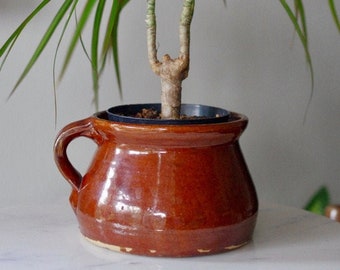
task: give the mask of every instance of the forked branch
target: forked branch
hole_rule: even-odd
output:
[[[156,36],[156,25],[155,4],[156,0],[147,0],[147,15],[146,19],[147,27],[147,36],[148,56],[150,65],[155,74],[161,77],[162,90],[161,94],[162,112],[162,118],[169,119],[178,119],[180,116],[182,81],[188,76],[190,57],[190,27],[194,10],[195,0],[184,0],[180,22],[179,33],[180,46],[178,58],[173,59],[167,54],[162,57],[162,61],[159,61],[157,57]]]

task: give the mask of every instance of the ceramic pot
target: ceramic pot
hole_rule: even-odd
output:
[[[332,205],[328,205],[325,209],[325,216],[335,221],[336,221],[340,222],[340,204],[334,204]]]
[[[239,138],[247,125],[247,118],[243,115],[228,111],[228,119],[217,123],[204,123],[204,119],[195,123],[179,124],[169,124],[131,123],[108,120],[108,112],[100,112],[86,119],[71,123],[61,130],[55,142],[55,160],[59,170],[72,187],[70,202],[79,223],[81,233],[94,244],[114,250],[140,255],[178,257],[201,255],[223,252],[242,246],[251,240],[257,218],[258,204],[255,188],[239,146]],[[70,142],[81,136],[89,138],[97,144],[97,149],[87,172],[82,176],[72,165],[67,156],[67,148]]]

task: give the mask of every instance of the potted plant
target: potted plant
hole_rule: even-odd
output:
[[[184,0],[180,28],[180,52],[177,58],[173,59],[166,54],[160,62],[157,57],[155,28],[155,1],[147,0],[148,52],[151,69],[162,78],[162,104],[123,105],[115,107],[82,120],[71,123],[58,134],[55,146],[55,160],[61,172],[72,187],[70,202],[79,221],[81,233],[93,243],[112,249],[137,254],[157,256],[188,256],[217,253],[239,247],[250,241],[255,226],[258,206],[256,192],[239,146],[238,139],[246,127],[248,120],[244,115],[209,106],[180,104],[181,81],[187,77],[189,68],[190,25],[194,7],[194,0]],[[91,11],[96,7],[95,20],[92,42],[91,61],[96,98],[98,90],[98,82],[102,68],[98,60],[98,39],[102,14],[106,1],[87,1],[80,17],[66,57],[61,77],[65,71],[73,51]],[[67,156],[67,148],[70,142],[81,135],[93,140],[98,146],[96,153],[86,174],[82,176],[72,165]],[[110,17],[103,44],[102,63],[104,65],[110,47],[115,58],[117,76],[119,79],[119,68],[116,42],[119,13],[129,1],[113,1]],[[13,91],[26,75],[46,45],[54,30],[69,10],[74,11],[78,1],[64,1]],[[306,51],[307,59],[312,71],[312,67],[304,27],[300,27],[298,20],[285,1],[281,1],[293,22]],[[30,19],[50,1],[42,1],[36,10],[19,27],[0,50],[1,56],[9,49]],[[304,24],[303,6],[301,1],[296,1],[296,9]]]

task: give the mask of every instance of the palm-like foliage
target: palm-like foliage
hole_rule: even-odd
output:
[[[119,90],[121,93],[121,85],[119,65],[117,36],[120,13],[129,0],[112,0],[110,13],[107,19],[104,39],[99,50],[99,34],[100,34],[104,10],[107,4],[107,0],[88,0],[84,6],[82,12],[77,20],[77,25],[71,40],[67,51],[59,78],[62,79],[70,61],[78,41],[81,41],[81,34],[86,24],[90,19],[93,12],[95,12],[93,23],[90,59],[92,70],[93,81],[94,99],[95,103],[98,104],[98,84],[100,76],[104,68],[108,54],[112,51],[114,61],[115,71]],[[69,24],[70,19],[72,15],[76,15],[76,8],[83,1],[73,0],[65,0],[62,4],[51,22],[23,72],[16,83],[11,93],[11,96],[29,72],[50,40],[53,34],[55,34],[57,27],[64,23],[64,26],[58,44],[56,54],[65,31]],[[4,57],[0,67],[1,70],[12,48],[25,27],[51,0],[43,0],[40,4],[19,26],[0,49],[0,57]]]
[[[89,57],[92,69],[94,97],[96,105],[98,101],[98,83],[109,53],[111,51],[113,55],[115,71],[115,75],[118,83],[118,88],[121,94],[121,84],[119,66],[117,35],[120,15],[124,7],[128,4],[129,0],[113,0],[109,1],[103,0],[87,0],[78,19],[76,13],[77,6],[84,3],[83,1],[73,0],[64,0],[55,15],[28,63],[15,85],[11,93],[13,93],[29,72],[52,37],[56,32],[57,26],[64,25],[63,29],[60,35],[61,40],[72,15],[77,17],[77,26],[71,39],[59,77],[61,80],[70,62],[73,53],[78,42],[82,41],[81,36],[85,26],[89,21],[93,13],[95,14],[93,21],[91,46]],[[290,19],[306,53],[306,59],[311,72],[312,86],[313,84],[313,72],[312,59],[309,52],[306,16],[304,10],[304,5],[302,0],[294,0],[294,5],[289,5],[286,0],[279,0]],[[15,43],[27,24],[51,1],[49,0],[42,0],[40,4],[19,26],[7,40],[0,49],[0,55],[3,59],[0,67],[0,71]],[[102,28],[104,10],[111,3],[109,15],[106,19],[105,35],[103,40],[100,45],[99,34]],[[333,0],[329,0],[328,2],[332,16],[340,33],[340,25],[334,2]],[[58,42],[56,54],[60,43]],[[222,1],[226,4],[226,0]]]

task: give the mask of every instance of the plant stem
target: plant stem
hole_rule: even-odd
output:
[[[182,87],[182,81],[188,76],[190,57],[190,27],[193,15],[195,0],[184,0],[180,23],[179,31],[180,49],[178,58],[173,59],[167,54],[162,57],[162,61],[160,62],[157,57],[156,38],[156,27],[155,4],[156,0],[147,0],[147,14],[146,18],[147,28],[147,37],[148,57],[151,68],[155,74],[161,77],[161,88],[162,118],[167,119],[176,119],[180,118],[181,97]]]

